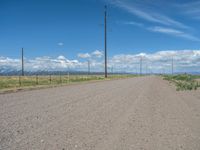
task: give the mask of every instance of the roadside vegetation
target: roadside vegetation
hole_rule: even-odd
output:
[[[198,90],[196,89],[200,87],[200,75],[193,75],[185,74],[181,74],[179,75],[164,75],[164,79],[169,81],[175,84],[177,88],[177,91],[186,90]]]
[[[137,75],[109,75],[107,79],[105,79],[103,75],[69,75],[71,76],[65,75],[34,75],[32,76],[0,76],[0,92],[4,91],[24,89],[27,88],[48,87],[62,85],[70,84],[75,83],[91,81],[105,80],[116,79],[132,77],[134,77]]]

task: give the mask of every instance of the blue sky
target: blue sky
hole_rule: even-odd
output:
[[[100,54],[96,57],[90,57],[96,52],[102,52],[104,49],[103,17],[104,9],[104,5],[108,4],[108,51],[109,57],[112,61],[117,56],[127,55],[126,56],[132,55],[136,56],[141,53],[147,55],[155,54],[161,51],[171,50],[176,52],[185,50],[192,51],[196,50],[198,52],[200,45],[200,33],[199,29],[200,17],[200,0],[167,0],[92,0],[19,0],[0,0],[0,16],[1,20],[0,27],[0,56],[5,59],[7,58],[18,59],[20,56],[20,49],[24,46],[26,58],[34,60],[39,57],[43,57],[56,58],[63,55],[68,60],[75,60],[80,61],[89,57],[96,62],[101,63]],[[88,57],[84,56],[89,55]]]
[[[50,0],[46,1],[36,0],[0,0],[0,15],[1,19],[0,30],[0,54],[4,56],[17,57],[21,47],[25,48],[27,57],[33,57],[47,55],[53,56],[58,55],[65,55],[71,58],[75,58],[78,52],[83,52],[92,51],[95,49],[103,49],[103,28],[99,25],[103,23],[103,3],[86,0]],[[64,46],[59,46],[58,43],[64,43]]]

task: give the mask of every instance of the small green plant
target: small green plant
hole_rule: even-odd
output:
[[[188,90],[197,90],[198,86],[199,88],[200,86],[197,80],[196,79],[200,78],[200,76],[185,74],[181,74],[179,75],[164,75],[164,79],[169,81],[175,84],[177,88],[177,91]]]

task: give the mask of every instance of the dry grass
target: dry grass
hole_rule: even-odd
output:
[[[65,75],[60,75],[62,76],[56,75],[45,75],[40,76],[0,76],[0,90],[4,90],[17,89],[21,89],[29,87],[35,87],[48,86],[52,86],[62,84],[62,85],[67,84],[78,82],[82,82],[100,80],[105,80],[104,76],[102,75],[88,75],[90,76],[84,75],[69,75],[71,76]],[[115,79],[131,77],[135,77],[135,75],[111,75],[107,78],[110,79]]]

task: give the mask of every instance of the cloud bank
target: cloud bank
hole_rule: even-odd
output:
[[[75,69],[79,66],[82,65],[78,60],[70,60],[66,58],[63,56],[58,56],[57,58],[53,58],[46,56],[42,57],[37,57],[33,59],[27,59],[25,58],[24,62],[25,66],[25,70],[28,71],[33,71],[31,72],[38,71],[66,71],[68,68]],[[15,70],[20,70],[21,68],[21,60],[19,59],[13,59],[6,57],[0,57],[0,72],[1,72],[6,69]]]
[[[115,72],[130,72],[139,73],[140,61],[142,58],[142,63],[143,73],[148,73],[152,72],[157,73],[170,73],[171,71],[172,57],[174,62],[174,72],[200,72],[200,50],[168,50],[166,51],[159,51],[155,53],[150,53],[128,54],[123,54],[115,55],[108,59],[108,70],[111,71],[111,67]],[[73,60],[69,60],[64,56],[59,56],[55,58],[45,56],[43,57],[39,57],[32,59],[25,59],[25,70],[28,71],[67,71],[68,69],[72,70],[81,71],[87,71],[87,61],[81,61],[77,59]],[[20,70],[21,66],[21,59],[15,59],[4,57],[0,57],[0,72],[2,72],[4,68],[11,69]],[[102,56],[102,53],[98,53],[101,51],[95,51],[88,55],[96,55],[96,59],[90,59],[91,65],[91,71],[98,72],[102,72],[104,68],[104,63],[103,58],[99,59],[98,56]]]

